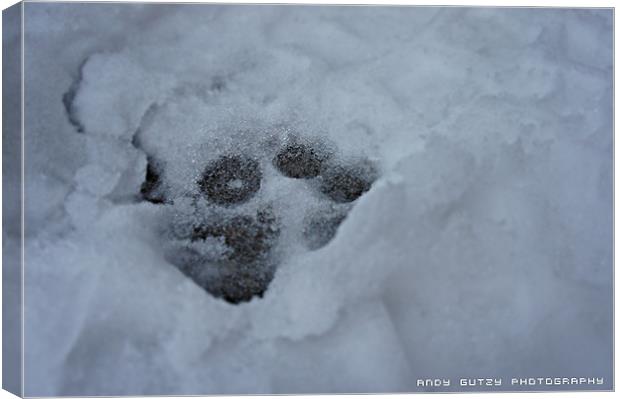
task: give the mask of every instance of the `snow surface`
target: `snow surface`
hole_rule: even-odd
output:
[[[353,392],[417,391],[416,378],[464,377],[599,376],[611,387],[612,339],[612,16],[611,10],[440,8],[160,5],[25,3],[26,132],[26,396],[65,395]],[[376,163],[381,175],[369,191],[355,202],[331,243],[311,252],[301,244],[298,225],[305,215],[327,205],[311,182],[285,178],[275,172],[264,155],[264,180],[260,191],[244,208],[270,202],[284,222],[278,271],[264,297],[236,306],[210,296],[166,260],[166,229],[182,205],[158,205],[134,200],[144,179],[147,153],[165,163],[164,178],[173,196],[187,195],[207,161],[238,147],[260,155],[292,133],[330,141],[342,159],[366,158]],[[16,237],[5,232],[6,246]]]

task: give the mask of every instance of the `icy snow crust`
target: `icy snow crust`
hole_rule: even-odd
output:
[[[26,395],[70,395],[349,392],[416,391],[415,378],[455,377],[602,376],[611,387],[612,203],[612,15],[610,10],[478,9],[443,8],[101,5],[26,3],[26,11]],[[282,222],[276,274],[264,296],[235,306],[208,294],[169,262],[171,220],[185,214],[190,221],[197,208],[188,201],[207,162],[231,151],[254,155],[262,164],[263,180],[259,192],[240,208],[223,207],[219,215],[254,211],[262,204],[270,203]],[[311,213],[327,214],[330,203],[311,180],[286,178],[273,167],[272,153],[293,134],[331,144],[340,160],[370,159],[381,173],[369,191],[351,204],[332,241],[313,251],[303,244],[300,224]],[[176,199],[172,205],[137,201],[149,155],[161,162],[167,195]]]

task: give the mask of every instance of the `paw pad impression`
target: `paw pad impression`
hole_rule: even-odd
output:
[[[291,178],[303,178],[305,179],[317,177],[321,172],[324,163],[329,158],[329,154],[320,149],[304,143],[294,143],[286,146],[279,150],[273,160],[274,166],[285,176]]]
[[[242,203],[248,200],[260,189],[262,174],[259,163],[255,160],[248,157],[236,155],[223,156],[208,165],[204,170],[202,178],[199,182],[199,187],[209,200],[220,205],[230,205]]]
[[[357,163],[349,164],[337,164],[331,165],[323,172],[320,186],[320,190],[332,200],[339,203],[346,203],[354,201],[370,189],[372,184],[376,179],[377,175],[376,171],[371,163],[367,161],[358,161]]]
[[[260,209],[255,216],[243,214],[195,226],[188,240],[193,244],[212,242],[219,242],[225,249],[216,257],[204,258],[197,254],[193,257],[180,258],[175,264],[183,273],[208,292],[215,296],[234,304],[251,300],[255,296],[262,296],[272,279],[275,271],[275,263],[269,258],[269,254],[276,242],[280,232],[275,216],[270,209]]]

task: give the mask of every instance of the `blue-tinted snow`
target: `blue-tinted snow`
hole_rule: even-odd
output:
[[[26,8],[26,395],[206,394],[213,393],[377,392],[417,390],[416,378],[452,377],[601,376],[611,386],[612,192],[612,14],[611,10],[351,7],[253,7],[27,3]],[[211,297],[166,261],[164,238],[172,207],[130,201],[144,179],[147,153],[166,162],[165,175],[173,193],[187,193],[207,160],[238,146],[260,153],[262,143],[279,140],[289,131],[330,141],[344,158],[362,156],[375,161],[382,175],[369,192],[356,202],[332,242],[318,251],[303,250],[294,233],[283,236],[281,266],[264,298],[235,306]],[[293,228],[308,210],[322,207],[310,187],[267,171],[258,200],[271,201]],[[78,80],[71,108],[72,124],[61,99]]]

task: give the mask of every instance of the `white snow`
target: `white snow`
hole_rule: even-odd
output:
[[[466,377],[599,376],[611,387],[612,341],[612,12],[608,10],[442,8],[158,5],[26,3],[26,396],[75,395],[348,392],[416,391],[416,378]],[[242,209],[271,204],[285,224],[278,247],[280,266],[264,298],[233,306],[206,293],[166,260],[171,243],[167,233],[176,217],[191,219],[196,209],[182,198],[196,192],[196,182],[207,162],[231,151],[244,151],[259,156],[264,175],[261,190]],[[370,191],[355,202],[332,242],[311,252],[301,245],[300,224],[307,213],[329,205],[314,183],[285,178],[273,168],[269,154],[292,133],[328,142],[341,160],[365,157],[376,163],[381,175]],[[168,193],[178,199],[173,206],[132,201],[144,179],[147,153],[163,163]],[[85,132],[79,134],[66,115],[62,100],[84,63],[72,110]]]

